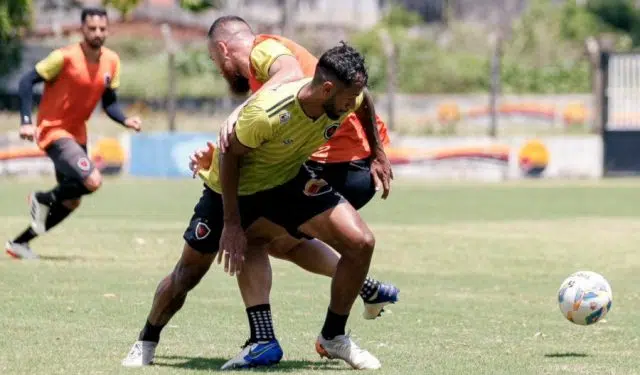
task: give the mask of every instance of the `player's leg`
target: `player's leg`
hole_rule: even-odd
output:
[[[222,370],[267,366],[278,363],[283,356],[283,352],[274,332],[269,299],[272,281],[272,273],[268,255],[265,250],[263,244],[254,240],[246,252],[242,272],[237,277],[238,284],[245,306],[250,329],[250,336],[243,346],[241,351],[222,366]]]
[[[335,189],[358,211],[369,203],[376,193],[374,180],[371,174],[371,165],[369,159],[363,159],[341,163],[329,163],[323,164],[310,161],[306,163],[308,167]],[[374,319],[382,314],[386,305],[398,302],[399,289],[392,284],[381,282],[368,276],[360,292],[365,307],[363,315],[366,319]]]
[[[306,166],[318,176],[326,181],[346,199],[356,210],[361,208],[369,202],[375,194],[375,185],[370,170],[370,164],[367,159],[343,163],[330,163],[324,164],[311,161],[306,161]],[[279,241],[273,241],[269,246],[269,252],[274,256],[289,260],[312,272],[332,276],[339,260],[339,255],[322,241],[313,240],[303,242],[292,248],[287,246]],[[360,295],[365,307],[363,314],[365,319],[374,319],[381,315],[386,305],[398,302],[399,289],[391,284],[381,282],[371,277],[367,277],[360,291]],[[280,249],[289,249],[286,253]]]
[[[375,245],[375,240],[373,234],[362,220],[356,210],[348,203],[344,202],[312,218],[300,226],[300,231],[319,239],[335,248],[341,255],[331,285],[331,297],[324,324],[321,332],[316,343],[316,350],[321,356],[343,359],[355,369],[375,369],[381,366],[379,361],[367,351],[359,347],[345,334],[346,324],[351,308],[361,289],[366,277]]]
[[[156,347],[159,341],[162,330],[170,320],[182,307],[186,299],[188,292],[196,286],[209,269],[217,251],[222,228],[222,201],[221,196],[206,188],[195,208],[190,223],[183,236],[185,243],[179,260],[171,273],[159,283],[154,296],[151,309],[148,315],[144,326],[126,358],[122,361],[122,365],[129,367],[152,365]]]
[[[31,224],[28,228],[11,241],[7,242],[6,249],[9,254],[19,258],[31,258],[36,257],[29,247],[29,242],[39,235],[53,228],[67,217],[79,206],[81,197],[95,191],[100,187],[102,180],[101,174],[93,165],[88,157],[85,146],[80,145],[74,140],[70,138],[62,138],[53,142],[45,151],[54,164],[58,185],[48,192],[33,192],[29,197]]]
[[[365,280],[375,244],[374,236],[353,207],[340,196],[326,181],[319,179],[303,166],[296,178],[277,189],[271,202],[272,206],[267,212],[267,218],[294,233],[298,231],[324,242],[338,251],[341,255],[332,278],[331,289],[331,299],[322,333],[318,339],[317,350],[323,355],[344,360],[357,369],[380,368],[380,363],[374,356],[358,347],[345,333],[346,323],[352,306]]]

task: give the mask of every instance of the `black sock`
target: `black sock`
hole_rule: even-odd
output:
[[[149,341],[157,343],[159,342],[160,334],[165,325],[156,326],[152,325],[148,320],[143,329],[140,333],[139,338],[140,341]]]
[[[72,211],[61,203],[55,203],[51,208],[48,216],[46,220],[45,226],[47,231],[55,226],[65,219],[68,215],[72,213],[73,209]]]
[[[33,239],[38,236],[32,229],[33,228],[29,227],[11,242],[23,244],[29,242]]]
[[[345,329],[347,320],[349,315],[339,315],[335,313],[328,309],[324,325],[321,332],[322,336],[326,339],[331,340],[337,336],[345,334]]]
[[[56,200],[60,202],[67,200],[76,199],[91,193],[91,191],[87,189],[81,181],[68,181],[55,187],[52,191],[52,193]]]
[[[271,313],[270,306],[269,304],[263,304],[250,307],[246,309],[250,327],[250,342],[254,343],[260,341],[265,341],[274,340],[275,338]]]
[[[380,284],[380,282],[374,279],[367,277],[360,291],[360,296],[362,297],[365,302],[370,300],[377,294]]]

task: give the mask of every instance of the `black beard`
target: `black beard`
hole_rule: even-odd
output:
[[[250,90],[249,80],[239,75],[235,75],[232,79],[228,81],[229,88],[232,93],[239,96],[245,96]]]

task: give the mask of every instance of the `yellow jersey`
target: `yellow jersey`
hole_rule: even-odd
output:
[[[323,144],[333,135],[349,112],[345,113],[338,120],[332,120],[324,114],[316,120],[307,117],[298,100],[298,94],[303,87],[311,82],[311,78],[304,79],[270,88],[260,93],[241,110],[235,129],[237,139],[243,145],[252,149],[241,159],[238,194],[242,196],[254,194],[284,184],[295,177],[303,163]],[[211,189],[218,193],[222,192],[219,176],[220,158],[219,148],[216,148],[210,169],[200,172],[200,176]],[[359,107],[363,99],[362,92],[357,98],[354,110]]]

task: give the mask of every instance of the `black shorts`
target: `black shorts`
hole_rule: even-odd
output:
[[[300,226],[317,215],[326,211],[338,205],[342,199],[341,195],[326,182],[320,179],[313,177],[310,171],[303,166],[296,177],[283,185],[251,195],[238,197],[238,202],[242,227],[246,229],[259,218],[263,217],[284,228],[293,236],[300,237],[298,230]],[[194,208],[190,223],[184,233],[183,238],[190,247],[202,253],[213,253],[217,252],[223,227],[223,211],[222,196],[205,186],[201,198]]]
[[[364,159],[350,162],[336,163],[320,163],[309,160],[305,164],[319,177],[325,180],[347,200],[354,208],[358,210],[365,206],[375,195],[375,183],[371,175],[370,168],[370,160]]]
[[[61,138],[51,143],[45,150],[48,156],[53,162],[55,170],[56,178],[59,183],[63,181],[84,181],[91,174],[95,167],[88,157],[86,145],[81,145],[71,138]]]

